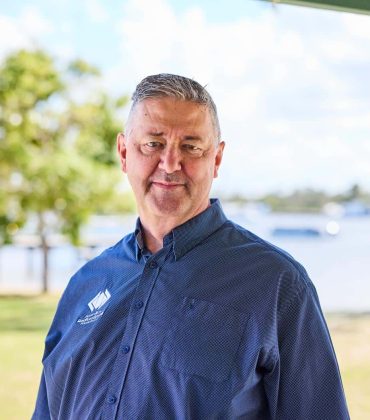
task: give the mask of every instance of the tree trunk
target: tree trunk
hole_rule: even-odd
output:
[[[42,213],[39,213],[39,227],[40,245],[42,253],[42,293],[47,293],[49,290],[49,247],[47,241],[46,225]]]

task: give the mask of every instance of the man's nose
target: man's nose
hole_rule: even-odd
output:
[[[182,159],[181,152],[175,147],[167,148],[167,147],[162,151],[159,164],[159,169],[160,169],[169,174],[181,170]]]

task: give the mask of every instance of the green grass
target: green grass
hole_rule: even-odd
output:
[[[32,413],[41,372],[41,359],[43,351],[43,340],[54,313],[58,297],[54,296],[26,296],[18,297],[12,296],[6,297],[1,296],[0,301],[0,374],[1,381],[0,390],[0,420],[18,420],[29,419]]]
[[[361,315],[329,315],[327,318],[338,360],[341,370],[342,377],[352,420],[366,420],[370,419],[370,335],[370,314],[363,314]]]
[[[1,296],[0,299],[1,306],[0,323],[0,334],[6,331],[31,332],[40,332],[45,333],[49,326],[58,301],[59,296],[45,295],[41,295],[35,296],[32,295],[28,296]]]
[[[0,376],[1,380],[0,391],[0,420],[18,420],[29,419],[33,410],[41,372],[41,359],[43,351],[43,341],[47,330],[49,326],[58,300],[58,296],[0,296]],[[340,366],[352,420],[368,420],[370,416],[370,349],[370,314],[358,316],[340,315],[330,314],[327,318]]]

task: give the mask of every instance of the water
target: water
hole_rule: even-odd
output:
[[[275,236],[271,233],[275,227],[308,227],[324,231],[329,219],[322,215],[286,214],[268,214],[244,211],[236,213],[236,211],[226,211],[233,220],[267,240],[284,249],[304,265],[317,289],[323,309],[327,311],[370,311],[370,217],[346,218],[339,219],[340,233],[334,237],[326,234],[316,237]],[[113,244],[126,234],[134,229],[135,217],[132,216],[118,219],[113,217],[103,219],[95,218],[83,235],[90,242],[95,241],[106,245],[82,250],[78,250],[68,245],[57,246],[50,251],[50,288],[54,291],[62,290],[73,273],[91,257],[98,254],[109,244]],[[5,246],[0,251],[0,291],[22,292],[40,290],[41,280],[41,252],[37,249],[32,251],[20,246]]]

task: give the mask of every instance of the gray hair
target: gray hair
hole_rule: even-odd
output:
[[[132,109],[140,102],[146,99],[164,97],[172,97],[181,100],[194,102],[206,106],[210,112],[217,139],[220,140],[221,133],[216,106],[211,96],[205,88],[197,82],[189,78],[177,75],[165,73],[147,76],[136,87],[136,89],[132,96]]]

